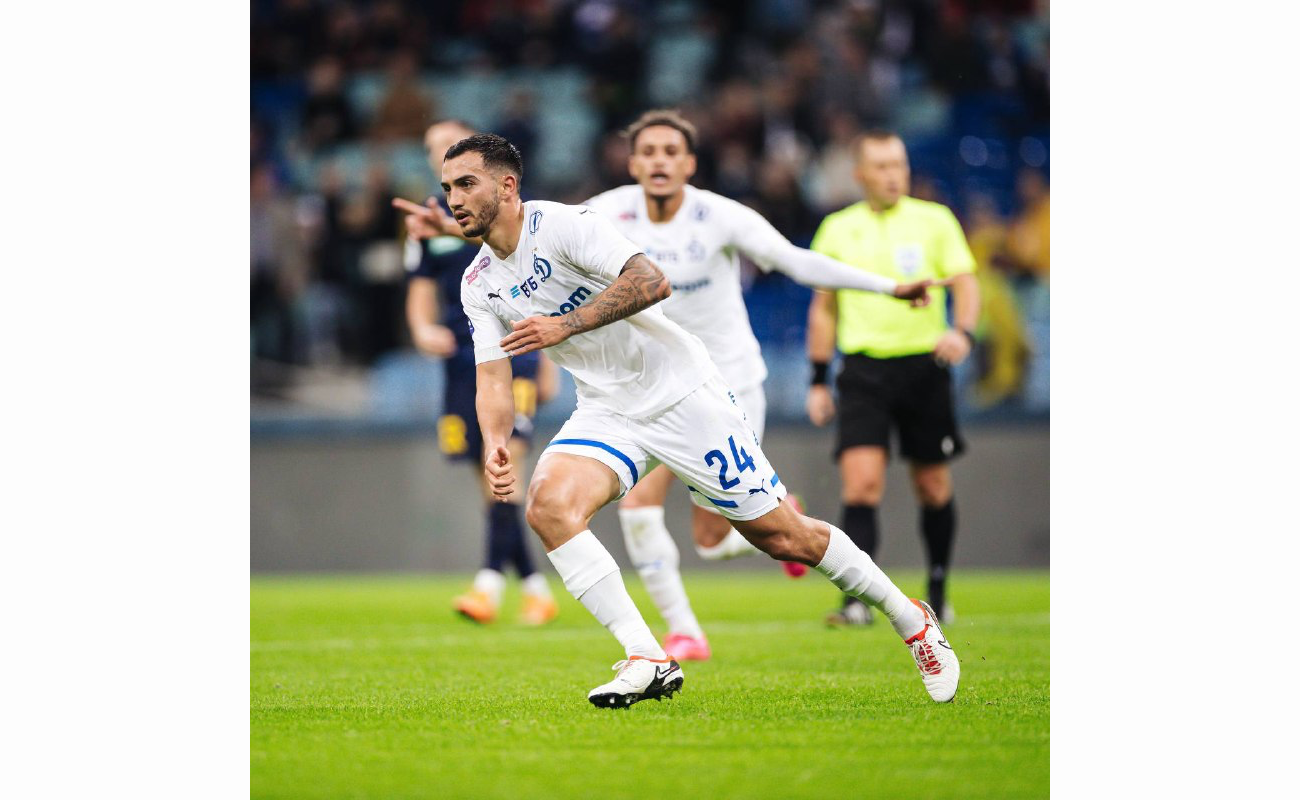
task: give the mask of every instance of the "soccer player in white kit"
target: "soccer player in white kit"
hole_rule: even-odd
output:
[[[786,491],[701,341],[652,307],[672,293],[668,280],[645,254],[592,209],[542,201],[520,201],[522,165],[517,149],[502,137],[481,133],[458,142],[446,152],[441,180],[452,214],[466,236],[482,236],[485,245],[465,272],[460,297],[473,328],[477,379],[476,404],[484,441],[485,475],[496,497],[506,501],[517,489],[507,442],[514,422],[510,357],[542,348],[575,378],[579,405],[540,458],[527,492],[526,515],[567,589],[621,644],[627,657],[616,664],[614,679],[591,690],[587,699],[599,707],[625,707],[644,699],[671,697],[683,684],[683,670],[660,646],[626,591],[617,564],[587,526],[598,509],[622,496],[655,465],[662,463],[691,488],[695,503],[716,506],[746,538],[771,557],[816,567],[841,590],[879,607],[909,647],[931,698],[940,702],[951,700],[958,688],[959,664],[932,611],[923,601],[909,600],[839,528],[799,514],[782,501]]]
[[[667,317],[700,339],[760,441],[764,433],[766,406],[763,384],[767,371],[742,298],[738,254],[744,254],[765,271],[778,270],[806,285],[831,289],[857,289],[884,293],[923,304],[928,301],[925,282],[900,284],[793,245],[758,213],[736,201],[689,185],[695,170],[696,129],[675,110],[661,109],[646,112],[625,131],[630,143],[629,172],[638,184],[619,187],[589,199],[585,204],[606,216],[625,237],[638,244],[669,279],[673,294],[659,306]],[[664,522],[664,503],[674,475],[662,464],[645,477],[619,501],[619,515],[628,554],[669,630],[663,643],[665,651],[676,660],[707,660],[712,652],[686,594],[679,571],[680,554]],[[709,561],[757,552],[716,507],[693,506],[692,532],[698,554]],[[792,576],[804,574],[802,564]]]

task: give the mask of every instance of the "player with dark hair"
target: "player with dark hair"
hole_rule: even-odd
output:
[[[570,593],[612,633],[626,652],[613,680],[590,691],[587,699],[599,707],[622,708],[644,699],[671,697],[685,681],[680,664],[663,651],[628,594],[615,561],[590,530],[590,520],[601,507],[623,496],[660,462],[686,483],[696,504],[717,507],[751,543],[774,558],[812,565],[842,590],[858,595],[882,610],[911,651],[928,693],[936,702],[950,701],[957,691],[960,665],[929,607],[902,594],[886,575],[838,527],[801,515],[783,500],[787,492],[702,342],[653,307],[673,293],[668,280],[648,256],[592,208],[520,199],[521,170],[511,144],[497,135],[481,134],[460,141],[446,152],[441,180],[452,215],[467,236],[482,236],[484,244],[464,273],[460,296],[471,325],[477,369],[477,410],[485,444],[485,474],[496,499],[506,502],[516,496],[515,459],[506,445],[513,427],[512,360],[543,348],[575,378],[579,405],[541,456],[528,489],[526,515]]]
[[[439,447],[449,459],[475,464],[481,456],[483,444],[475,411],[475,375],[471,331],[460,302],[460,277],[464,264],[478,247],[457,236],[440,235],[422,210],[447,215],[434,198],[424,207],[399,199],[394,204],[405,211],[422,211],[407,217],[408,233],[406,263],[409,273],[406,315],[414,343],[423,354],[442,359],[445,367],[444,409],[438,424]],[[536,626],[554,619],[558,609],[544,576],[535,569],[524,534],[520,503],[493,503],[485,486],[487,528],[485,561],[468,592],[454,598],[454,610],[478,624],[497,619],[508,568],[513,567],[523,583],[522,621]],[[518,360],[512,385],[517,413],[508,446],[519,460],[526,454],[532,435],[532,419],[538,406],[555,394],[556,368],[542,354],[531,354]],[[451,119],[430,126],[424,135],[429,162],[436,176],[441,171],[443,154],[451,145],[474,132],[465,123]]]
[[[602,193],[585,203],[610,219],[621,233],[641,247],[669,279],[674,293],[660,306],[664,315],[701,340],[760,441],[765,429],[766,401],[763,385],[767,370],[742,297],[738,255],[744,254],[765,271],[779,270],[802,284],[879,292],[883,302],[906,306],[883,298],[891,296],[923,303],[928,300],[924,283],[903,284],[871,275],[793,245],[758,213],[731,199],[689,185],[696,168],[697,129],[675,109],[656,109],[643,113],[625,132],[630,145],[628,171],[637,182]],[[688,599],[679,570],[680,554],[665,524],[664,503],[675,476],[663,465],[648,473],[619,503],[619,515],[628,552],[643,582],[669,629],[663,648],[677,660],[707,660],[711,655],[710,645]],[[758,552],[715,506],[693,508],[692,532],[698,554],[709,561]],[[795,577],[807,570],[801,563],[785,564]]]

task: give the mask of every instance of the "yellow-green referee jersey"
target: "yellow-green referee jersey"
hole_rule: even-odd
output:
[[[825,217],[813,239],[811,249],[861,269],[903,282],[944,278],[975,271],[975,261],[956,217],[945,205],[904,196],[894,207],[879,213],[873,212],[864,200]],[[930,306],[914,309],[907,303],[872,291],[838,290],[837,344],[840,352],[887,358],[931,352],[946,328],[946,289],[932,289]]]

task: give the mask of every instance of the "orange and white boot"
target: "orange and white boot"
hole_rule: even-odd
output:
[[[495,570],[483,569],[476,574],[472,588],[466,593],[456,597],[453,602],[455,612],[476,623],[485,624],[493,622],[496,618],[505,581],[505,576]]]
[[[545,576],[538,572],[534,572],[522,580],[522,586],[523,598],[520,618],[526,625],[537,626],[545,625],[555,619],[558,614],[558,606],[551,592]]]
[[[455,598],[454,603],[454,610],[461,615],[474,622],[481,624],[487,624],[496,620],[497,608],[487,593],[471,589],[470,591]]]
[[[555,619],[558,614],[558,606],[552,595],[524,594],[520,618],[526,624],[533,626],[545,625]]]

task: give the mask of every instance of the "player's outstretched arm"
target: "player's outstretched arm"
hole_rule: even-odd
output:
[[[501,339],[500,346],[513,356],[555,345],[574,335],[595,329],[635,314],[669,297],[671,289],[668,279],[644,254],[636,254],[628,260],[613,283],[586,303],[573,311],[558,317],[535,316],[513,324],[514,332]]]
[[[509,358],[502,358],[477,364],[476,409],[484,443],[485,476],[495,499],[504,502],[515,492],[515,477],[507,444],[514,427],[514,402],[512,388],[512,370]]]
[[[913,306],[923,306],[929,303],[928,287],[935,284],[930,281],[903,283],[850,266],[821,253],[799,247],[788,240],[758,213],[736,202],[730,211],[736,222],[733,237],[735,246],[764,269],[781,271],[799,283],[809,287],[831,290],[847,289],[877,292],[910,301]]]

